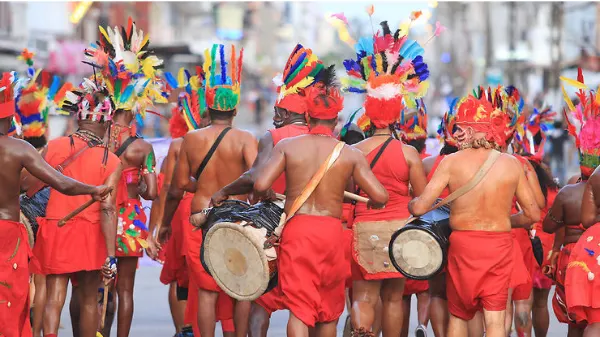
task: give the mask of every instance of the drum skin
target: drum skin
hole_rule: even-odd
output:
[[[449,223],[450,207],[446,205],[434,210],[433,210],[414,220],[394,233],[391,238],[389,246],[389,251],[390,259],[394,267],[401,273],[408,278],[416,280],[426,280],[434,276],[444,269],[447,258],[448,244],[451,231]],[[417,235],[419,239],[423,238],[424,242],[418,242],[412,241],[415,247],[421,246],[429,250],[430,254],[438,255],[434,261],[412,266],[411,270],[416,270],[422,269],[426,271],[418,275],[410,270],[405,270],[402,265],[410,265],[411,262],[407,261],[404,256],[399,256],[399,251],[403,247],[399,247],[401,241],[412,240],[406,236],[416,231],[423,231]],[[434,248],[430,245],[436,245]],[[431,259],[435,258],[430,256]]]
[[[48,203],[50,191],[50,187],[45,187],[30,198],[25,194],[20,195],[20,205],[21,211],[24,217],[26,217],[32,230],[34,239],[37,235],[37,233],[39,226],[36,219],[38,217],[46,217],[46,207]]]

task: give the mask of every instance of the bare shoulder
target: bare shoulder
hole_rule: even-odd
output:
[[[177,152],[181,149],[181,146],[183,142],[183,137],[179,138],[178,138],[171,141],[168,152],[170,153]]]
[[[257,140],[255,136],[250,132],[245,130],[234,128],[232,130],[232,134],[238,139],[244,142],[252,142],[257,143]]]
[[[259,139],[259,146],[263,146],[268,145],[268,144],[273,145],[273,139],[272,135],[270,131],[266,131]]]
[[[345,144],[343,149],[342,150],[343,155],[350,159],[350,160],[355,161],[362,159],[366,161],[366,158],[364,154],[360,149],[355,146],[356,144],[351,146],[346,144]]]
[[[144,152],[148,153],[152,151],[153,151],[153,147],[151,143],[148,141],[144,139],[139,139],[138,141],[140,144],[140,148],[145,151]]]
[[[406,159],[412,161],[416,160],[421,161],[419,153],[413,146],[402,143],[402,148],[404,155]]]

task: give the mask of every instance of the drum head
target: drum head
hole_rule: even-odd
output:
[[[246,234],[244,227],[236,223],[224,222],[214,225],[208,232],[204,240],[204,260],[212,276],[221,289],[234,299],[248,301],[255,300],[263,294],[267,288],[270,280],[268,261],[263,248],[264,243]]]
[[[405,276],[413,279],[422,280],[428,279],[439,271],[442,267],[444,260],[444,253],[441,246],[434,236],[425,230],[413,229],[405,229],[394,234],[391,241],[390,248],[390,255],[393,265]]]

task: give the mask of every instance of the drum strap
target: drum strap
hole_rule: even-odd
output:
[[[201,163],[197,171],[195,176],[196,180],[199,179],[200,176],[203,171],[206,167],[209,161],[215,152],[220,143],[224,137],[231,129],[231,127],[226,127],[228,128],[223,129],[211,147]]]
[[[326,173],[336,161],[341,153],[345,143],[339,142],[334,148],[332,152],[320,167],[310,180],[301,193],[294,201],[288,214],[283,213],[278,226],[273,233],[273,234],[265,243],[265,247],[269,242],[273,243],[272,241],[280,236],[287,221],[295,215],[295,213],[299,210],[316,188]]]
[[[498,150],[492,150],[484,163],[470,181],[453,192],[441,201],[429,209],[426,213],[430,212],[438,208],[448,204],[460,197],[464,195],[475,187],[486,175],[501,154]],[[418,217],[412,217],[407,220],[407,224],[411,222]]]
[[[380,148],[371,162],[370,165],[371,170],[373,169],[375,165],[378,161],[385,150],[394,138],[393,137],[389,137],[383,144]],[[355,194],[360,195],[360,188],[357,188]],[[357,201],[353,200],[351,204],[356,205]]]

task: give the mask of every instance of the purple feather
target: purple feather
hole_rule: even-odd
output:
[[[346,90],[349,92],[360,93],[364,93],[367,91],[364,89],[359,89],[354,87],[350,87]]]
[[[227,63],[225,59],[224,50],[224,45],[220,45],[219,49],[221,65],[221,77],[222,83],[226,83],[227,74],[226,67]]]
[[[595,252],[593,250],[586,248],[583,249],[591,256],[594,256]]]

